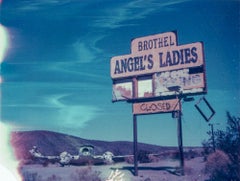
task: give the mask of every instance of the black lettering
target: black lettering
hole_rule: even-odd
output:
[[[152,69],[153,68],[153,64],[154,64],[152,59],[153,57],[152,53],[151,55],[150,53],[148,56],[148,67],[147,65],[148,69]]]
[[[142,42],[140,40],[138,43],[138,51],[142,51]]]
[[[185,64],[187,64],[191,63],[191,57],[190,59],[191,53],[189,48],[185,48],[187,49],[184,49],[185,55]]]
[[[200,75],[193,75],[192,78],[192,82],[195,86],[196,85],[201,83],[201,79]]]
[[[190,86],[191,84],[191,77],[189,76],[187,77],[185,77],[185,86]]]
[[[162,110],[166,110],[166,103],[162,103]]]
[[[148,48],[151,49],[153,48],[153,41],[151,40],[149,40],[148,44]]]
[[[147,65],[148,70],[149,69],[152,69],[154,64],[153,59],[153,55],[152,54],[141,56],[140,56],[124,58],[119,60],[116,60],[114,70],[114,74],[119,74],[128,72],[139,71],[145,70]]]
[[[173,64],[172,63],[171,56],[170,52],[167,52],[166,59],[166,65],[168,66],[172,66]]]
[[[167,66],[165,62],[163,62],[163,53],[161,51],[159,54],[159,63],[160,67],[166,67]]]
[[[154,43],[154,49],[158,48],[157,47],[157,40],[159,39],[153,39]]]
[[[148,50],[147,43],[147,41],[144,41],[144,48],[142,49],[147,50]]]
[[[178,65],[181,57],[180,56],[180,55],[178,51],[175,51],[171,52],[173,53],[173,60],[172,64],[174,65]]]
[[[160,102],[158,103],[148,103],[150,104],[142,103],[140,106],[140,110],[144,112],[150,112],[163,111],[167,111],[171,109],[171,104],[167,102]]]
[[[143,63],[143,56],[138,57],[140,58],[140,70],[145,70],[145,65]]]
[[[172,46],[176,44],[173,42],[172,41],[172,36],[168,37],[170,38],[170,46]]]
[[[139,66],[140,62],[139,57],[134,57],[134,71],[139,70]]]
[[[193,63],[196,63],[198,58],[198,54],[196,53],[197,49],[198,48],[194,47],[191,49],[191,53],[193,57],[191,60]]]
[[[158,110],[160,110],[161,112],[162,108],[162,103],[158,103]]]
[[[159,48],[163,47],[163,43],[162,38],[159,38],[158,41],[158,48]]]
[[[143,41],[139,41],[137,47],[139,52],[142,51],[154,49],[170,46],[174,46],[176,43],[174,41],[174,36],[173,38],[170,34],[170,36],[161,37],[152,39],[147,39]]]
[[[164,37],[164,46],[168,46],[168,37]]]
[[[133,64],[134,66],[133,58],[131,56],[128,60],[127,66],[128,64],[127,68],[128,66],[128,71],[131,72],[133,71],[133,66],[134,68]]]
[[[120,70],[119,60],[116,60],[115,69],[114,74],[119,74],[123,72]]]
[[[180,85],[181,86],[185,86],[186,78],[184,77],[179,77]]]
[[[147,107],[145,103],[143,103],[142,105],[141,103],[140,109],[143,111],[147,111]]]
[[[183,56],[184,58],[183,53],[183,49],[181,49],[180,52],[180,56],[181,64],[184,64],[184,59]]]
[[[166,103],[166,110],[170,110],[171,106],[169,103]]]
[[[152,111],[155,111],[159,108],[154,104],[153,104],[148,108]]]
[[[127,72],[127,67],[128,67],[127,63],[127,59],[121,59],[121,67],[122,73],[125,72]]]

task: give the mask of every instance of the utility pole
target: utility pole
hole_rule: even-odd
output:
[[[184,175],[184,161],[183,146],[182,131],[182,118],[181,120],[182,114],[182,109],[181,100],[179,97],[179,104],[180,110],[178,112],[178,142],[180,157],[180,169],[181,169],[180,171],[181,175]]]
[[[215,143],[214,130],[213,124],[209,123],[209,125],[211,128],[211,133],[212,137],[211,135],[212,141],[213,149],[214,153],[216,151],[215,147]]]

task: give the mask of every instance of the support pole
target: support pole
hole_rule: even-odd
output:
[[[178,114],[178,142],[180,157],[180,171],[181,175],[184,175],[184,161],[183,148],[182,133],[182,118],[181,120],[182,113],[182,109],[181,100],[179,100],[180,111],[179,109]]]
[[[213,124],[209,124],[210,127],[211,125],[211,131],[212,137],[211,135],[213,148],[214,153],[216,151],[215,144],[214,131]]]
[[[137,176],[138,176],[138,148],[137,131],[137,115],[133,114],[133,132],[134,146],[133,144],[134,150],[134,175]],[[133,83],[133,98],[137,98],[138,92],[138,82],[136,77],[133,77],[132,81]]]
[[[134,175],[137,176],[138,176],[138,148],[137,133],[137,116],[133,114],[133,130],[134,136],[133,134],[134,140]]]

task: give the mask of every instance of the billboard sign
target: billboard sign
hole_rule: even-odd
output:
[[[178,99],[172,99],[168,100],[164,100],[154,101],[146,102],[134,103],[133,106],[133,114],[137,115],[148,114],[162,113],[166,113],[175,111],[179,111],[180,110],[179,101]]]
[[[168,71],[178,69],[201,66],[204,62],[203,55],[203,46],[201,42],[193,43],[179,46],[169,47],[164,47],[161,49],[153,51],[151,50],[143,52],[139,52],[132,54],[117,56],[111,58],[111,75],[112,79],[123,78],[134,76],[138,76],[146,74],[150,74],[158,72]]]
[[[171,96],[177,94],[176,90],[172,89],[174,87],[178,87],[178,92],[187,95],[203,94],[207,92],[206,84],[205,65],[203,43],[201,42],[189,43],[191,44],[178,45],[176,33],[174,32],[168,32],[159,34],[142,37],[131,40],[131,53],[129,54],[111,57],[110,65],[110,72],[113,83],[113,101],[124,100],[144,99],[157,97],[160,99],[165,96]]]

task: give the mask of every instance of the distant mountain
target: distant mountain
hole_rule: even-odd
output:
[[[71,154],[78,154],[80,146],[86,145],[90,145],[94,146],[94,154],[102,154],[107,151],[111,151],[115,155],[126,155],[133,154],[133,143],[126,141],[117,141],[111,142],[105,141],[91,140],[83,139],[78,137],[60,133],[48,131],[26,131],[22,132],[12,132],[11,143],[15,150],[15,154],[17,159],[25,159],[29,157],[29,151],[33,146],[37,146],[42,154],[47,155],[58,155],[65,150]],[[138,150],[142,150],[147,151],[151,153],[159,153],[165,150],[165,151],[169,149],[175,149],[171,147],[164,147],[142,143],[138,143]]]

